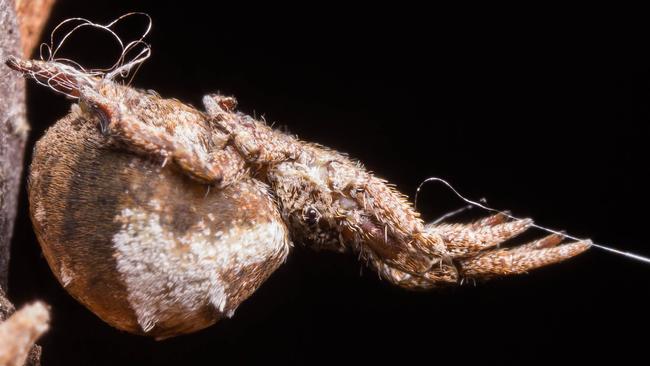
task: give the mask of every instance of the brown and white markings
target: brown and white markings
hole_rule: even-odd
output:
[[[29,184],[30,208],[34,226],[46,257],[55,274],[68,291],[109,324],[132,332],[164,338],[201,329],[232,313],[286,258],[292,241],[319,249],[355,252],[385,279],[404,288],[424,289],[457,284],[466,279],[480,279],[517,274],[573,257],[591,247],[587,240],[560,245],[563,237],[555,235],[509,249],[498,245],[530,228],[532,222],[495,215],[470,224],[425,224],[403,194],[343,154],[274,130],[249,116],[235,111],[235,99],[214,94],[204,97],[205,113],[184,104],[100,78],[82,76],[55,62],[25,61],[13,58],[7,65],[77,100],[70,113],[51,127],[37,144],[31,168]]]

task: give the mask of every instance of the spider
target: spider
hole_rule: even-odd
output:
[[[163,338],[200,330],[225,317],[231,317],[239,304],[251,295],[287,258],[294,242],[316,249],[355,253],[385,280],[407,289],[428,289],[457,284],[466,279],[482,279],[519,274],[567,259],[586,251],[592,243],[586,240],[562,244],[563,235],[554,234],[517,247],[498,246],[532,226],[531,219],[514,220],[501,213],[470,223],[425,223],[403,194],[344,154],[275,130],[248,115],[236,111],[236,99],[221,95],[206,95],[203,100],[205,111],[103,78],[94,76],[54,61],[25,61],[11,57],[6,65],[76,100],[69,114],[51,126],[35,147],[28,185],[31,218],[42,249],[53,272],[68,292],[110,325],[130,332]]]

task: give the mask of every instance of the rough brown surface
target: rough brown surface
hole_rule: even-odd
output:
[[[10,317],[15,311],[14,307],[9,301],[6,297],[4,291],[0,287],[0,324]],[[27,357],[27,359],[24,363],[25,366],[36,366],[40,365],[41,351],[41,347],[37,345],[33,345]],[[3,338],[0,337],[0,341],[4,342]],[[15,338],[15,335],[12,335],[12,338]]]
[[[39,41],[43,27],[47,20],[55,0],[16,0],[16,9],[18,16],[21,36],[21,45],[24,57],[30,57]]]
[[[7,319],[15,310],[15,309],[12,303],[8,301],[3,290],[0,287],[0,323]]]
[[[40,348],[34,346],[34,342],[49,328],[49,313],[46,306],[40,302],[25,306],[21,309],[10,316],[7,320],[0,323],[0,365],[6,366],[39,365],[40,353]]]

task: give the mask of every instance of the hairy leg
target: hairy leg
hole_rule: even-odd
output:
[[[587,250],[591,245],[590,241],[583,241],[575,242],[559,245],[560,241],[558,237],[549,237],[518,247],[493,250],[482,253],[474,257],[459,260],[460,273],[463,277],[472,278],[489,278],[493,277],[526,273],[530,270],[563,261],[579,254]]]
[[[487,249],[497,246],[501,243],[518,235],[527,230],[533,222],[529,219],[507,221],[506,217],[502,215],[495,215],[467,224],[448,224],[426,225],[427,232],[441,236],[445,242],[448,251],[451,256],[455,258],[475,255],[481,251]]]
[[[289,160],[295,160],[301,153],[300,144],[296,144],[292,136],[274,130],[262,121],[258,121],[247,115],[235,112],[237,103],[234,98],[216,94],[210,94],[203,97],[203,103],[208,114],[219,129],[230,136],[229,142],[235,148],[245,161],[252,164],[261,163],[267,164],[283,162]]]
[[[498,248],[499,244],[516,236],[527,230],[532,224],[531,219],[509,220],[504,214],[497,214],[466,224],[430,224],[425,227],[425,236],[440,238],[447,250],[449,258],[436,262],[428,271],[421,273],[410,273],[381,262],[374,265],[381,277],[401,287],[409,289],[427,289],[457,283],[465,279],[487,279],[495,277],[526,273],[530,270],[562,261],[582,253],[590,247],[590,241],[581,241],[559,245],[564,238],[560,235],[555,234],[521,245],[510,248]]]
[[[82,89],[80,99],[81,108],[98,117],[101,131],[129,150],[139,154],[149,156],[159,160],[164,164],[171,163],[175,164],[186,174],[192,178],[203,183],[223,187],[239,179],[246,171],[244,161],[234,148],[227,146],[216,146],[214,135],[201,115],[188,113],[175,115],[178,109],[171,105],[168,120],[148,119],[132,112],[120,99],[114,98],[110,99],[90,89]],[[139,96],[143,99],[158,97],[148,96]],[[167,103],[181,103],[174,101],[167,101]]]

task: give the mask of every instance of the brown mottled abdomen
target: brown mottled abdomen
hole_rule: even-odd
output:
[[[46,258],[56,277],[71,294],[106,322],[125,331],[159,337],[167,337],[190,332],[209,326],[225,315],[229,316],[285,259],[289,246],[286,228],[265,185],[251,178],[242,180],[222,190],[211,189],[192,180],[171,166],[163,167],[160,161],[147,159],[115,147],[98,130],[95,123],[74,112],[56,123],[36,145],[29,178],[30,211],[34,227]]]

